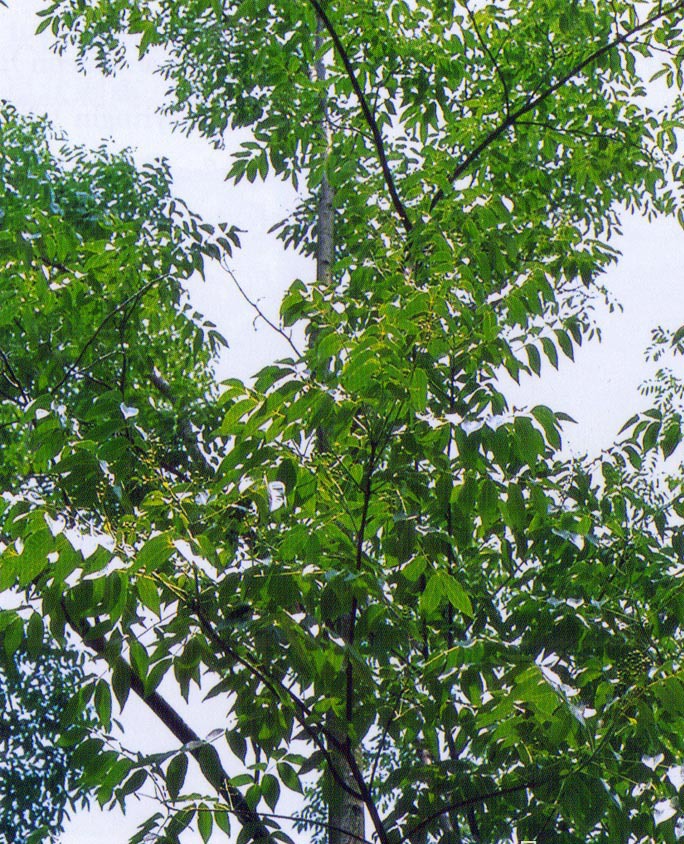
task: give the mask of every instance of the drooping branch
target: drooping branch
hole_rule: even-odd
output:
[[[326,12],[318,0],[307,0],[315,12],[327,31],[342,62],[360,106],[365,120],[371,132],[385,183],[389,192],[392,204],[401,221],[404,228],[407,232],[411,231],[413,226],[407,211],[399,195],[389,163],[382,134],[363,90],[358,80],[350,57],[340,37]]]
[[[580,61],[555,82],[547,87],[515,111],[507,114],[506,118],[496,127],[490,131],[464,159],[457,164],[449,176],[449,182],[453,184],[463,175],[482,153],[498,140],[506,131],[516,125],[520,118],[529,113],[576,77],[585,69],[596,62],[605,55],[624,44],[631,38],[664,18],[684,10],[684,0],[679,1],[664,9],[660,6],[657,13],[641,23],[624,32]],[[431,202],[430,211],[434,209],[445,196],[444,188],[438,188]]]

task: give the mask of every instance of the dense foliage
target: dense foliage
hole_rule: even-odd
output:
[[[112,73],[127,60],[133,38],[141,55],[156,48],[169,91],[165,112],[220,147],[233,127],[251,130],[229,167],[232,180],[282,176],[299,188],[299,206],[275,231],[286,243],[319,258],[327,235],[321,196],[333,196],[335,256],[331,271],[292,284],[281,306],[282,331],[303,324],[306,346],[260,372],[252,383],[213,384],[211,362],[219,336],[193,313],[182,292],[182,280],[238,243],[234,229],[206,227],[171,196],[164,165],[136,170],[126,155],[64,151],[28,139],[46,127],[4,112],[2,191],[3,478],[6,494],[1,585],[26,590],[58,640],[69,630],[106,661],[111,672],[76,694],[74,716],[93,699],[103,732],[111,728],[113,694],[122,707],[133,689],[179,739],[169,752],[147,760],[118,751],[95,731],[82,746],[94,758],[85,780],[107,804],[154,782],[167,796],[137,840],[157,830],[170,842],[195,823],[203,840],[237,822],[242,840],[287,840],[283,790],[305,791],[294,838],[331,842],[674,842],[683,833],[677,796],[684,759],[681,478],[656,472],[682,441],[678,383],[660,375],[654,409],[629,421],[620,441],[594,460],[568,461],[560,453],[563,415],[543,406],[511,412],[499,385],[501,374],[537,376],[592,335],[603,270],[618,257],[611,240],[625,211],[683,216],[679,186],[684,2],[513,0],[496,4],[419,0],[271,2],[267,0],[60,0],[45,4],[41,25],[82,62]],[[225,701],[225,743],[202,740],[156,690],[165,676],[187,697],[195,684]],[[189,756],[194,756],[214,796],[183,792]],[[658,333],[654,348],[679,350],[681,334]],[[0,615],[5,631],[24,623],[21,613]],[[657,106],[646,80],[659,79]],[[82,547],[86,530],[97,549]]]
[[[3,653],[0,659],[0,710],[3,714],[0,727],[0,843],[7,844],[18,842],[33,844],[58,840],[68,807],[86,804],[87,792],[81,785],[82,767],[75,756],[74,745],[95,723],[86,713],[81,722],[70,726],[71,737],[58,743],[63,712],[86,678],[82,658],[73,651],[52,650],[44,646],[42,625],[38,616],[34,616],[27,634],[27,644],[8,658]],[[11,646],[11,637],[21,637],[21,627],[15,624],[14,629],[6,631],[4,642]]]

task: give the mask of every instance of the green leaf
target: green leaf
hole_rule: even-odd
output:
[[[224,783],[224,775],[219,756],[216,750],[213,746],[204,743],[197,751],[197,759],[202,773],[209,783],[217,790],[221,789]]]
[[[144,696],[146,697],[156,690],[159,685],[172,664],[172,659],[169,657],[154,664],[144,680]]]
[[[205,803],[200,803],[197,809],[197,824],[200,835],[204,843],[208,842],[211,837],[213,826],[213,812]]]
[[[531,369],[536,375],[540,375],[541,369],[541,358],[538,349],[533,344],[527,344],[525,347],[528,359],[528,363]]]
[[[6,655],[10,657],[16,652],[22,643],[24,636],[24,624],[21,618],[15,617],[4,630],[3,644]]]
[[[661,421],[656,421],[649,424],[646,428],[643,437],[643,449],[645,453],[655,448],[657,444],[661,428]]]
[[[149,576],[144,575],[138,577],[136,581],[136,588],[141,601],[144,605],[158,616],[161,616],[161,607],[159,594],[156,582]]]
[[[427,564],[427,560],[422,556],[417,556],[401,568],[403,576],[407,578],[409,581],[414,582],[422,575],[426,568]]]
[[[96,711],[101,724],[105,730],[111,730],[112,701],[109,684],[104,680],[99,680],[96,685],[94,698]]]
[[[411,405],[414,411],[418,413],[424,412],[427,406],[428,394],[428,381],[426,373],[420,369],[416,369],[413,373],[409,388],[411,400]]]
[[[137,552],[136,557],[135,570],[143,570],[151,572],[158,571],[174,552],[172,537],[171,533],[162,533],[146,541],[142,548]]]
[[[28,652],[31,656],[36,657],[39,655],[43,647],[45,632],[43,619],[40,614],[36,612],[31,615],[26,626],[26,644]]]
[[[572,339],[566,331],[556,329],[554,332],[558,341],[558,344],[563,352],[570,360],[574,360],[574,349]]]
[[[172,841],[176,841],[184,830],[189,826],[192,821],[195,814],[195,809],[181,809],[172,815],[166,827],[167,833],[171,838]]]
[[[444,571],[439,574],[442,584],[443,592],[449,601],[455,609],[470,617],[473,617],[473,608],[469,596],[458,581],[452,576]]]
[[[257,403],[256,399],[252,397],[243,398],[233,403],[225,415],[219,432],[224,436],[236,433],[240,430],[240,421],[249,413],[253,410]]]
[[[556,370],[558,367],[558,356],[556,348],[552,340],[547,337],[542,337],[541,342],[544,352],[550,362]]]
[[[147,674],[149,663],[149,657],[145,648],[138,640],[133,640],[130,644],[131,663],[135,672],[140,679],[144,679]]]
[[[438,574],[432,573],[428,579],[424,590],[420,598],[420,603],[421,611],[428,616],[433,614],[437,610],[445,596],[445,583],[442,577]]]
[[[131,676],[129,667],[123,659],[118,659],[114,664],[112,675],[112,688],[119,704],[120,709],[122,710],[128,697],[131,681]]]
[[[146,771],[142,770],[139,770],[134,772],[122,786],[120,790],[122,795],[126,796],[138,792],[147,780],[148,775]]]
[[[278,780],[272,774],[265,774],[263,777],[260,785],[262,794],[264,799],[271,810],[275,810],[280,794],[280,788]]]
[[[244,762],[246,757],[247,749],[247,743],[245,739],[241,734],[234,730],[230,730],[226,732],[226,739],[231,750],[237,758]]]
[[[674,421],[666,425],[661,442],[661,449],[664,457],[667,458],[673,453],[682,440],[682,435],[681,426],[679,421]]]
[[[224,832],[226,836],[230,836],[231,831],[230,822],[230,817],[228,811],[216,811],[214,814],[214,819],[217,826]]]
[[[176,801],[183,787],[188,768],[188,758],[186,753],[179,753],[172,758],[167,767],[165,775],[166,784],[170,799]]]
[[[656,695],[666,712],[678,716],[684,715],[684,686],[679,679],[673,677],[669,677],[655,685],[654,690]]]
[[[288,762],[278,762],[276,766],[279,776],[284,785],[291,790],[300,793],[304,793],[298,776],[293,767]]]
[[[506,502],[503,506],[503,515],[506,523],[512,530],[523,530],[526,525],[526,509],[524,496],[520,485],[516,484],[509,484]]]
[[[559,423],[557,415],[549,408],[543,405],[539,405],[532,408],[531,412],[534,417],[543,427],[549,445],[556,449],[560,449],[562,444],[559,432]]]

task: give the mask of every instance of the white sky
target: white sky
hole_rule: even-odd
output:
[[[230,165],[228,152],[214,151],[205,141],[172,134],[167,120],[153,113],[163,99],[164,82],[151,74],[152,63],[147,61],[112,79],[103,79],[95,70],[87,76],[79,75],[71,58],[58,58],[50,52],[51,35],[32,36],[37,23],[33,12],[42,5],[36,0],[10,0],[10,9],[0,9],[0,97],[12,101],[20,110],[47,114],[70,135],[72,141],[96,145],[104,138],[113,138],[117,146],[136,147],[140,161],[166,155],[171,161],[177,193],[211,222],[224,221],[244,229],[243,248],[235,257],[234,268],[242,284],[268,314],[276,318],[281,294],[295,277],[311,277],[312,266],[292,253],[284,253],[277,242],[265,232],[286,214],[293,195],[281,184],[229,186],[223,179]],[[603,326],[604,342],[581,348],[574,365],[567,362],[540,381],[530,378],[513,396],[516,403],[546,404],[569,413],[580,423],[567,432],[572,448],[595,451],[609,444],[622,424],[641,403],[636,388],[648,372],[642,361],[654,325],[677,327],[684,322],[684,235],[675,223],[665,222],[650,226],[642,220],[628,219],[620,245],[625,257],[606,281],[626,312],[606,319]],[[195,304],[219,326],[231,345],[220,370],[227,376],[249,377],[262,365],[288,353],[284,342],[263,326],[255,331],[253,313],[223,274],[195,290]],[[153,809],[148,806],[139,812],[133,805],[128,815],[84,813],[75,817],[63,839],[64,844],[123,844]],[[128,747],[149,751],[170,749],[168,736],[150,720],[140,702],[130,702],[124,712]],[[221,713],[214,708],[215,720],[209,723],[203,710],[200,724],[190,708],[186,718],[203,735],[221,724]]]

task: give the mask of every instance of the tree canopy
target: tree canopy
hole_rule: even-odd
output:
[[[44,633],[40,616],[33,614],[24,647],[14,650],[13,638],[21,638],[23,625],[16,624],[4,634],[5,651],[0,656],[0,710],[3,714],[0,723],[0,840],[5,844],[24,842],[31,844],[58,840],[68,809],[86,805],[88,792],[81,784],[82,767],[73,749],[77,739],[95,725],[86,712],[80,722],[71,724],[71,740],[57,741],[62,713],[86,679],[82,655],[71,649],[51,649],[44,646]],[[10,658],[5,655],[8,650],[13,652]]]
[[[38,29],[51,31],[57,49],[112,74],[133,55],[156,54],[169,93],[162,109],[181,129],[230,146],[233,128],[250,132],[226,165],[230,180],[284,178],[298,189],[297,207],[272,233],[317,261],[316,276],[294,281],[283,299],[277,329],[291,344],[291,356],[266,367],[250,382],[215,382],[213,366],[223,338],[188,302],[182,282],[237,248],[239,219],[215,226],[200,221],[173,193],[165,163],[137,168],[129,154],[60,145],[49,125],[5,107],[0,117],[1,416],[3,492],[1,586],[25,592],[31,609],[0,613],[6,652],[11,653],[38,616],[56,642],[79,642],[107,668],[76,691],[61,722],[64,732],[92,703],[99,723],[75,737],[77,760],[89,759],[81,781],[105,805],[154,787],[161,807],[134,840],[177,841],[192,824],[205,842],[218,829],[244,841],[407,842],[675,842],[684,832],[677,796],[684,777],[684,688],[682,677],[684,502],[676,464],[681,437],[681,382],[664,368],[651,386],[653,409],[634,417],[598,457],[569,461],[562,451],[563,413],[545,406],[511,410],[501,387],[502,374],[537,377],[594,335],[602,272],[619,257],[614,240],[625,212],[674,215],[683,223],[677,143],[682,126],[683,2],[374,0],[228,0],[58,0],[44,4]],[[111,737],[113,709],[133,691],[175,735],[167,753],[145,756],[124,751]],[[158,688],[164,679],[202,711],[195,687],[224,702],[225,722],[207,737],[185,722]],[[684,351],[682,331],[655,334],[652,355]],[[183,789],[191,756],[207,783],[206,794]]]

